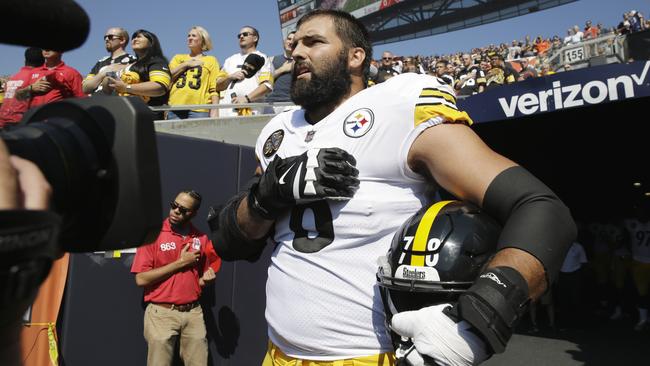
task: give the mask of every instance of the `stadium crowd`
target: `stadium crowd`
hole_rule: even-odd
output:
[[[257,102],[290,102],[288,77],[293,62],[291,58],[291,34],[284,40],[283,53],[270,57],[256,49],[260,39],[260,33],[252,26],[244,26],[237,35],[240,50],[230,57],[221,65],[215,57],[206,54],[213,48],[210,36],[203,27],[195,26],[188,31],[188,54],[176,54],[170,61],[163,55],[161,43],[155,34],[141,29],[131,35],[131,45],[134,55],[125,52],[130,40],[128,32],[120,27],[110,28],[104,38],[108,56],[101,58],[83,78],[79,72],[63,63],[60,52],[45,50],[46,62],[41,61],[33,49],[26,53],[25,66],[16,75],[0,77],[0,102],[4,102],[0,114],[0,127],[19,121],[25,111],[31,107],[65,98],[96,93],[139,96],[151,106],[178,105],[235,104]],[[604,42],[590,42],[583,48],[587,58],[610,53],[618,36],[650,29],[650,20],[646,20],[640,11],[632,10],[623,13],[621,22],[612,28],[587,20],[582,28],[576,25],[568,29],[565,37],[557,35],[546,37],[539,35],[533,39],[530,35],[510,43],[492,44],[469,51],[443,55],[424,55],[403,56],[384,51],[380,60],[372,60],[370,85],[380,83],[395,75],[411,72],[436,76],[452,86],[459,97],[470,96],[502,85],[573,69],[572,63],[557,64],[558,53],[567,46],[576,45],[600,38]],[[156,118],[198,118],[280,112],[287,107],[259,109],[243,108],[203,108],[157,112]],[[260,56],[257,67],[251,68],[248,62],[251,53]]]
[[[564,47],[575,45],[607,36],[624,35],[634,32],[650,29],[650,22],[638,11],[633,10],[623,13],[623,19],[616,27],[606,27],[601,23],[593,24],[591,20],[587,20],[583,28],[576,25],[568,29],[564,38],[558,35],[547,37],[539,35],[533,39],[529,34],[522,40],[514,40],[509,44],[504,43],[475,48],[468,52],[460,52],[444,55],[429,55],[397,56],[387,51],[382,54],[382,59],[372,62],[378,72],[372,81],[379,83],[395,75],[407,72],[426,73],[437,76],[454,87],[458,96],[467,96],[479,93],[497,86],[555,73],[572,70],[573,66],[569,62],[559,65],[554,65],[550,62]],[[606,54],[615,42],[615,37],[608,37],[604,44],[598,43],[597,47],[593,42],[586,48],[587,58]]]

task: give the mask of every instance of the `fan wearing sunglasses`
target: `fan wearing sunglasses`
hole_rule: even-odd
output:
[[[177,340],[180,340],[180,355],[186,366],[207,366],[208,348],[202,309],[198,301],[203,287],[215,280],[221,261],[207,236],[192,225],[191,221],[196,215],[201,203],[201,195],[193,190],[183,190],[170,203],[169,217],[164,220],[161,231],[156,241],[138,248],[131,269],[137,285],[144,288],[144,300],[147,304],[144,317],[144,336],[148,344],[147,365],[171,365]]]
[[[222,103],[229,104],[236,104],[256,102],[262,100],[264,96],[273,90],[273,79],[271,71],[271,65],[267,56],[263,53],[257,50],[257,48],[260,38],[259,32],[253,26],[245,26],[240,29],[239,34],[236,35],[240,51],[227,58],[224,62],[223,69],[224,75],[217,79],[217,90],[222,91]],[[243,63],[252,52],[264,58],[264,63],[254,75],[249,75]],[[245,115],[242,110],[249,110],[246,108],[239,108],[235,109],[220,109],[220,116],[228,116]],[[260,112],[256,110],[252,112],[256,114]]]
[[[103,89],[101,84],[104,78],[121,70],[128,65],[136,61],[136,57],[124,51],[129,43],[129,36],[126,30],[120,27],[114,27],[108,29],[104,34],[103,39],[106,50],[109,54],[98,60],[84,80],[83,83],[83,91],[87,94],[100,92]]]

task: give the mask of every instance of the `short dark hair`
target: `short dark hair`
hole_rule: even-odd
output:
[[[325,16],[330,17],[333,21],[337,34],[343,42],[346,48],[359,47],[363,49],[366,55],[362,65],[364,85],[368,83],[370,64],[372,57],[372,46],[370,42],[369,34],[364,24],[350,14],[342,11],[333,10],[318,9],[308,13],[299,20],[297,24],[297,29],[305,22],[313,18],[320,16]]]
[[[189,189],[185,189],[180,192],[188,195],[196,201],[196,206],[192,209],[197,210],[200,208],[202,200],[202,196],[197,192],[194,190]]]
[[[25,66],[29,66],[34,67],[41,66],[44,64],[45,60],[42,54],[42,49],[34,47],[30,47],[25,50],[24,56],[25,58]]]
[[[258,44],[260,39],[260,35],[258,30],[255,27],[247,25],[245,25],[241,28],[251,28],[249,29],[253,30],[254,35],[257,37],[257,41],[255,42],[255,46],[256,48]]]

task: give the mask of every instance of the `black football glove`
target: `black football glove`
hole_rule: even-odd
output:
[[[355,167],[356,161],[353,156],[338,148],[318,148],[309,150],[298,156],[283,158],[277,156],[269,165],[257,183],[252,186],[249,192],[248,199],[249,208],[263,218],[271,220],[276,219],[294,205],[322,199],[345,200],[351,199],[359,186],[358,171]]]

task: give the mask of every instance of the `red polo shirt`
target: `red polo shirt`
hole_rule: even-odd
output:
[[[75,69],[62,62],[53,68],[49,68],[44,65],[33,70],[31,84],[44,77],[51,83],[52,89],[43,95],[38,95],[33,97],[31,102],[30,107],[34,107],[67,98],[74,97],[84,97],[82,86],[82,75]]]
[[[210,266],[217,272],[221,264],[221,260],[217,255],[207,235],[199,231],[190,223],[191,232],[185,237],[173,231],[168,219],[165,219],[160,234],[155,242],[138,248],[135,255],[131,270],[132,273],[144,272],[164,266],[175,261],[179,258],[182,248],[189,243],[192,251],[200,250],[201,254],[200,259],[195,265],[174,274],[165,280],[152,285],[145,287],[144,300],[148,302],[182,304],[190,303],[198,300],[201,293],[201,288],[199,284],[199,279]]]
[[[20,121],[23,115],[29,107],[29,98],[22,100],[18,100],[15,96],[16,90],[23,89],[31,84],[31,78],[34,68],[30,66],[24,66],[14,75],[7,81],[4,100],[0,109],[0,128],[9,123],[16,123]]]

